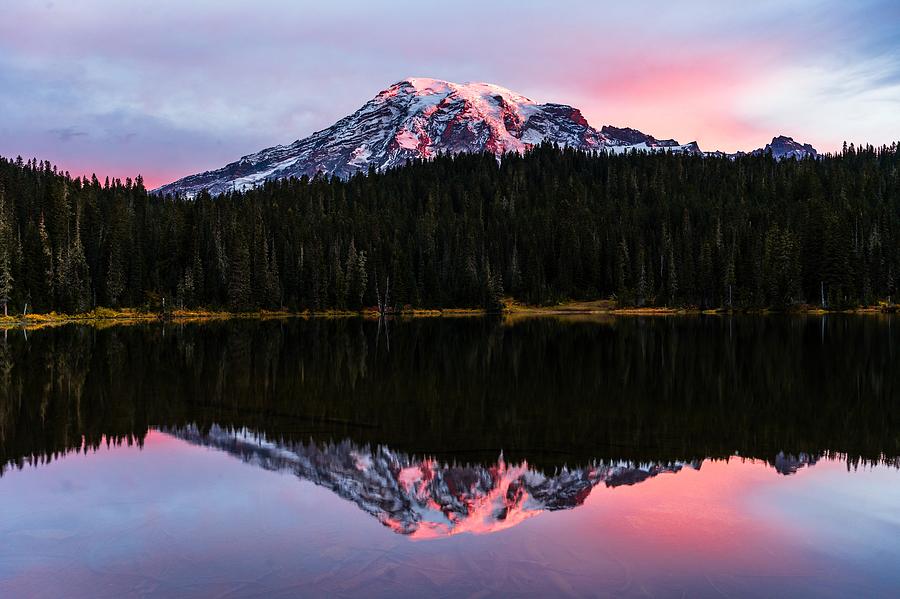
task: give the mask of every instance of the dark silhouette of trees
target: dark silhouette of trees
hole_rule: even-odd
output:
[[[205,192],[192,199],[149,195],[140,178],[100,182],[96,177],[72,177],[44,162],[0,159],[0,297],[18,314],[29,304],[36,310],[81,311],[97,305],[157,308],[162,305],[221,308],[355,309],[387,303],[383,309],[499,306],[504,294],[529,303],[613,297],[623,305],[757,308],[807,303],[839,308],[896,299],[900,254],[900,151],[896,143],[888,148],[853,147],[817,160],[773,160],[770,156],[706,157],[660,154],[605,155],[541,145],[526,154],[445,156],[386,172],[358,175],[347,181],[323,177],[283,180],[213,198]]]

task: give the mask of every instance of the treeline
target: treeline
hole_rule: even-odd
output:
[[[504,295],[539,304],[566,299],[616,298],[621,304],[749,308],[812,303],[838,308],[895,300],[900,254],[900,146],[853,148],[816,160],[774,160],[769,156],[744,156],[735,160],[666,154],[598,155],[545,145],[522,156],[463,155],[413,163],[391,172],[362,174],[347,181],[319,177],[268,182],[253,190],[190,199],[149,195],[140,178],[100,182],[96,177],[72,177],[44,162],[0,159],[0,303],[12,310],[81,312],[96,306],[159,308],[177,307],[324,309],[497,306]]]

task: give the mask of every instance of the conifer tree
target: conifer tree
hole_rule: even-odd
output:
[[[250,254],[246,239],[239,233],[234,242],[233,257],[230,262],[228,285],[228,306],[235,311],[243,311],[250,307],[251,292],[250,285],[251,276],[250,269]]]
[[[0,182],[0,304],[2,304],[4,316],[8,316],[8,305],[11,300],[13,289],[12,262],[12,242],[11,215],[8,210],[5,192],[2,182]]]

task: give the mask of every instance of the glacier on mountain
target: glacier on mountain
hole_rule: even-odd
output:
[[[373,169],[381,171],[403,165],[411,159],[427,159],[442,154],[490,152],[498,156],[511,152],[521,153],[544,142],[590,151],[606,151],[618,154],[630,151],[651,152],[660,151],[703,155],[697,143],[680,144],[673,139],[659,140],[635,129],[605,126],[598,130],[592,127],[577,108],[555,103],[537,103],[522,95],[490,83],[456,83],[430,78],[407,78],[382,91],[355,112],[327,128],[287,145],[278,145],[243,157],[219,169],[187,176],[154,191],[192,197],[204,189],[214,195],[232,190],[246,190],[269,180],[322,174],[344,178]],[[776,157],[802,157],[816,154],[811,146],[798,144],[790,138],[778,137],[768,146]]]

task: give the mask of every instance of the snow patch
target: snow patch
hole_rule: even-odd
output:
[[[358,110],[325,129],[287,145],[274,146],[246,156],[220,169],[189,176],[154,191],[164,193],[178,193],[191,198],[205,189],[214,195],[228,191],[249,189],[267,180],[291,177],[314,176],[318,173],[344,178],[371,167],[381,171],[403,165],[411,157],[429,158],[440,153],[492,152],[498,156],[508,152],[523,152],[546,141],[566,147],[590,151],[601,149],[616,155],[631,151],[702,154],[696,143],[680,144],[673,140],[660,140],[633,129],[608,126],[598,130],[589,125],[577,109],[561,104],[539,104],[520,94],[492,83],[474,82],[460,84],[434,78],[410,77],[382,91]],[[778,137],[768,146],[776,157],[816,157],[815,149],[786,137]],[[765,148],[753,152],[765,153]]]
[[[401,148],[409,150],[416,150],[418,146],[419,141],[415,134],[410,131],[403,129],[395,136],[395,140]]]
[[[353,150],[348,164],[355,166],[366,166],[372,154],[371,150],[367,146],[363,145]]]

